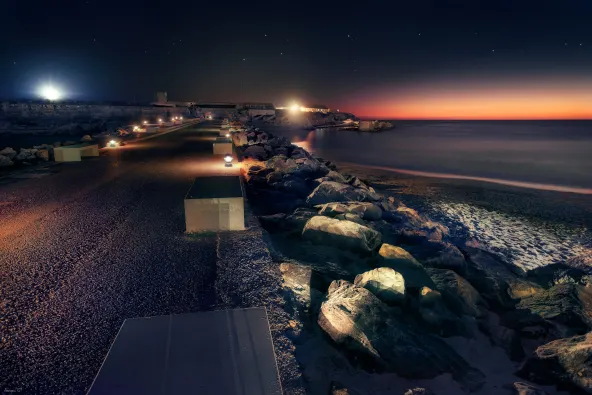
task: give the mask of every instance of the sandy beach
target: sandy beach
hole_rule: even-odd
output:
[[[404,203],[447,225],[458,242],[478,243],[480,247],[497,253],[505,257],[508,262],[526,270],[552,263],[564,262],[568,258],[592,247],[592,199],[591,195],[530,189],[476,181],[415,176],[357,165],[338,163],[338,167],[343,173],[355,175],[371,184],[383,193],[399,197]]]

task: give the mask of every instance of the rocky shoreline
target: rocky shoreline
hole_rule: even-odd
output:
[[[482,393],[533,394],[558,393],[553,387],[537,388],[533,385],[556,386],[558,390],[592,393],[592,372],[587,361],[592,354],[592,343],[587,334],[592,328],[592,290],[589,286],[592,258],[589,253],[563,262],[528,271],[510,266],[493,253],[453,240],[447,227],[406,206],[394,196],[383,195],[360,179],[339,173],[335,165],[314,156],[286,140],[253,128],[235,125],[231,132],[238,154],[242,157],[248,197],[262,225],[269,233],[268,246],[283,275],[286,309],[295,318],[289,335],[301,351],[299,360],[310,393],[364,393],[364,385],[344,384],[340,369],[371,377],[375,381],[384,376],[397,389],[396,380],[409,384],[408,392],[383,392],[416,394]],[[487,369],[472,365],[461,349],[453,347],[456,341],[477,345],[479,339],[485,339],[487,347],[504,351],[510,373],[502,378],[493,376]],[[305,365],[324,357],[310,357],[312,343],[339,361],[321,379]],[[444,375],[455,383],[448,389],[436,384]],[[424,391],[412,388],[415,382],[424,384]]]

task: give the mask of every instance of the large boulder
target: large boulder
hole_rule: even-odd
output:
[[[298,167],[297,163],[293,159],[289,159],[282,155],[278,155],[271,158],[265,164],[266,168],[270,168],[275,172],[279,172],[289,174],[295,171]]]
[[[44,149],[40,149],[35,154],[37,158],[42,160],[45,161],[49,161],[50,157],[50,155],[49,151]]]
[[[405,290],[405,281],[402,275],[391,268],[386,267],[382,267],[357,275],[355,278],[354,285],[361,287],[366,288],[384,302],[388,303],[399,304],[404,302],[406,297]]]
[[[396,373],[400,376],[410,378],[432,378],[445,373],[450,373],[454,379],[462,383],[472,391],[483,385],[483,374],[477,370],[470,367],[456,352],[440,339],[412,328],[397,319],[392,310],[367,289],[340,280],[332,282],[329,288],[327,298],[322,304],[318,320],[318,324],[334,342],[373,361],[372,366]]]
[[[498,309],[512,309],[520,299],[531,296],[543,290],[543,288],[537,284],[527,280],[514,273],[506,264],[493,254],[477,248],[469,247],[465,247],[464,250],[470,259],[464,276],[490,305]]]
[[[14,149],[10,147],[6,147],[0,151],[0,155],[2,155],[12,160],[17,154],[17,153]]]
[[[404,277],[405,281],[406,287],[418,291],[422,287],[427,286],[431,288],[435,288],[435,285],[423,266],[410,254],[407,251],[400,247],[384,243],[379,250],[380,266],[389,267],[393,269]]]
[[[0,155],[0,167],[6,167],[14,165],[14,163],[9,157],[2,155]]]
[[[329,173],[325,176],[327,177],[332,181],[338,182],[344,184],[348,183],[347,182],[346,178],[341,174],[336,171],[332,170],[328,172]]]
[[[356,189],[349,185],[331,181],[324,181],[309,195],[306,201],[309,205],[314,206],[327,203],[336,202],[361,201],[371,200],[368,194],[368,192],[361,189]]]
[[[246,148],[243,152],[243,156],[246,157],[253,158],[259,160],[266,160],[268,156],[268,154],[262,146],[258,145],[250,145],[250,146]]]
[[[557,385],[561,388],[581,392],[592,393],[592,332],[587,334],[553,341],[549,343],[538,347],[519,371],[518,375],[536,383],[547,385]]]
[[[514,382],[511,388],[513,395],[548,395],[547,392],[532,385],[526,383],[520,382]]]
[[[334,247],[364,252],[372,252],[381,244],[381,235],[372,229],[347,220],[342,221],[324,216],[315,216],[310,219],[305,226],[302,233],[302,237],[306,240],[310,240],[316,244],[329,245]]]
[[[308,178],[315,179],[320,177],[324,177],[329,171],[329,169],[321,163],[315,159],[305,158],[307,159],[298,159],[295,161],[298,165],[297,169],[293,171],[293,175],[303,178]]]
[[[450,269],[460,274],[465,273],[467,263],[463,254],[457,247],[449,243],[438,241],[430,241],[426,244],[434,250],[434,255],[423,260],[423,264],[428,267],[444,269]]]
[[[21,148],[20,152],[14,157],[15,162],[16,161],[27,161],[36,159],[36,154],[38,150],[36,149],[29,149]]]
[[[441,293],[444,300],[450,309],[454,312],[459,315],[465,314],[470,316],[477,317],[482,316],[482,307],[486,307],[487,303],[483,299],[476,289],[466,280],[451,270],[428,268],[427,272],[436,285],[436,289]]]
[[[463,322],[447,308],[439,292],[428,287],[424,287],[420,290],[419,297],[419,305],[418,312],[420,317],[424,324],[425,328],[444,337],[455,336],[470,336],[470,332],[465,326]]]
[[[410,389],[406,390],[404,394],[402,395],[434,395],[434,394],[431,390],[424,388],[417,387],[417,388]]]
[[[376,204],[369,202],[346,202],[342,203],[327,203],[323,205],[319,205],[320,210],[319,214],[327,216],[334,217],[340,214],[348,214],[346,213],[354,214],[365,220],[372,221],[376,221],[380,219],[382,215],[382,210]]]
[[[283,224],[287,227],[287,230],[291,230],[296,233],[301,234],[307,222],[313,217],[318,215],[317,211],[313,209],[303,208],[297,208],[294,212],[286,217]]]
[[[539,317],[546,322],[554,326],[556,335],[562,337],[585,333],[592,330],[592,289],[579,285],[571,283],[558,284],[546,290],[543,290],[529,297],[521,299],[516,308],[516,312],[523,315],[520,320],[513,321],[514,326],[520,329],[525,326],[531,325],[532,316]]]
[[[327,288],[327,283],[324,283],[322,276],[312,270],[311,266],[305,266],[289,263],[283,263],[279,265],[282,276],[284,289],[288,291],[288,297],[293,301],[294,305],[304,313],[309,313],[312,309],[317,310],[323,297],[323,293],[319,289]]]

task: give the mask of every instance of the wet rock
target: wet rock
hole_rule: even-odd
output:
[[[360,189],[356,189],[347,184],[343,184],[330,181],[324,181],[307,197],[307,204],[314,206],[327,203],[338,202],[362,201],[371,200],[367,192]]]
[[[402,275],[391,268],[386,267],[382,267],[357,275],[355,278],[354,285],[367,289],[384,302],[391,304],[400,304],[404,302],[406,297],[405,288],[405,281]]]
[[[426,270],[433,281],[437,289],[441,294],[448,307],[455,313],[459,315],[465,314],[470,316],[477,317],[482,316],[482,308],[487,307],[487,303],[482,298],[476,289],[466,280],[453,271],[445,269],[438,269],[430,268]]]
[[[7,147],[0,151],[0,155],[6,157],[11,160],[17,155],[17,153],[14,149],[10,147]]]
[[[427,286],[431,288],[435,288],[435,285],[423,266],[410,254],[402,248],[384,243],[379,250],[380,261],[379,266],[390,267],[403,276],[405,280],[406,287],[417,291],[422,287]]]
[[[340,214],[345,214],[349,213],[357,215],[364,220],[373,221],[379,220],[382,215],[381,209],[375,204],[368,202],[346,202],[344,203],[328,203],[323,205],[319,205],[320,210],[319,214],[322,215],[333,217]]]
[[[328,245],[339,248],[363,252],[370,252],[378,248],[381,242],[381,237],[379,233],[369,228],[350,221],[341,221],[323,216],[315,216],[308,221],[303,230],[302,237],[317,244]]]
[[[0,167],[6,167],[13,166],[14,164],[14,163],[9,157],[2,155],[0,155]]]
[[[558,387],[570,390],[577,390],[592,393],[592,351],[592,333],[556,340],[538,347],[517,374],[533,382],[545,385],[558,385]]]
[[[390,308],[365,288],[357,287],[347,281],[339,280],[330,284],[327,298],[322,304],[318,320],[318,324],[331,338],[336,343],[372,361],[372,367],[391,371],[403,377],[412,378],[431,378],[444,373],[449,373],[471,391],[483,386],[484,378],[482,373],[472,368],[451,348],[438,338],[414,329],[399,321]]]

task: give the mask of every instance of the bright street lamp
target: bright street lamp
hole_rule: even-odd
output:
[[[232,167],[232,163],[233,157],[231,154],[226,154],[223,159],[224,159],[225,163],[225,167]]]
[[[54,101],[58,100],[62,98],[62,93],[55,87],[51,85],[44,85],[46,86],[42,86],[39,92],[41,96],[47,100]]]

